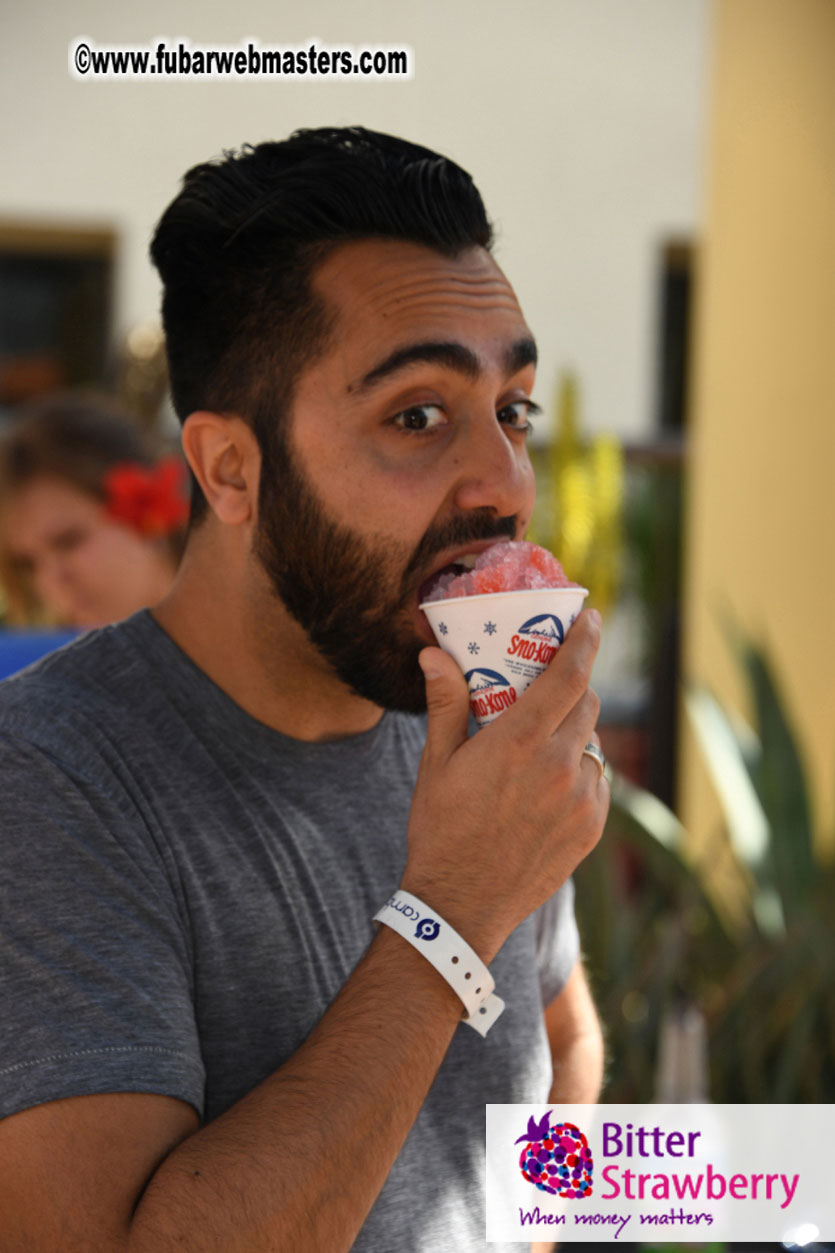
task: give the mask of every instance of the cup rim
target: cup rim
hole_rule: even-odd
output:
[[[562,593],[581,594],[583,598],[589,595],[589,589],[579,586],[571,587],[518,589],[501,592],[483,593],[453,597],[441,598],[430,601],[425,601],[419,604],[419,609],[425,612],[427,608],[464,602],[475,602],[485,600],[494,601],[499,598],[508,597],[546,595],[553,596]]]

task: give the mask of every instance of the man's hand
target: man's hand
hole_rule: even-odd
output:
[[[582,753],[593,736],[600,703],[589,684],[600,637],[598,615],[588,609],[579,616],[550,665],[512,708],[468,740],[469,697],[466,681],[452,658],[438,649],[425,649],[419,657],[427,680],[429,730],[411,810],[408,859],[401,886],[433,906],[489,963],[512,930],[560,887],[599,840],[608,811],[609,789],[596,764]]]

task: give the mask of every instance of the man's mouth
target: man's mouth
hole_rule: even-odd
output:
[[[456,575],[475,568],[476,554],[465,556],[438,569],[421,584],[418,593],[418,605],[426,601],[435,587],[443,576],[451,574]]]
[[[433,572],[419,587],[417,602],[419,606],[425,602],[442,577],[451,574],[455,575],[472,570],[475,566],[478,556],[496,543],[507,542],[502,536],[496,539],[481,543],[472,550],[457,554],[453,560],[437,568]]]

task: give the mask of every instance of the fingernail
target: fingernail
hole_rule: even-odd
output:
[[[596,608],[591,608],[589,612],[595,622],[599,626],[601,625],[602,619],[600,612]]]
[[[419,654],[418,660],[424,675],[427,680],[431,681],[440,677],[441,671],[435,658],[432,653]]]

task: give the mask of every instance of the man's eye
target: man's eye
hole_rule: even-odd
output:
[[[403,430],[419,432],[433,430],[444,424],[446,420],[443,410],[437,405],[427,404],[412,406],[402,411],[393,418],[394,425]]]
[[[541,413],[540,407],[532,401],[525,399],[504,406],[499,410],[497,415],[500,422],[514,429],[527,434],[531,432],[533,428],[529,419]]]

